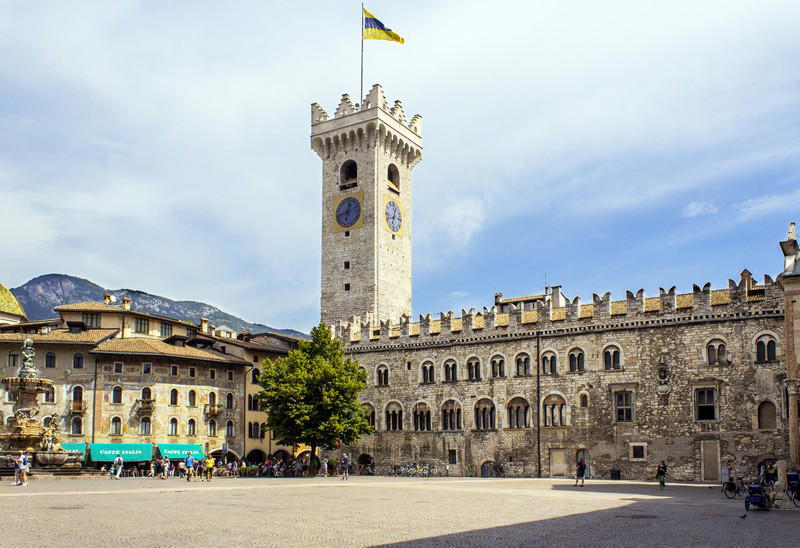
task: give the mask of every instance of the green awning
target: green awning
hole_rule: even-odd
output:
[[[67,451],[77,451],[81,453],[82,457],[85,457],[86,447],[86,443],[61,443],[61,448]]]
[[[167,457],[171,460],[184,460],[189,452],[190,452],[195,459],[200,459],[204,458],[204,453],[202,447],[196,444],[158,444],[159,451],[162,457]]]
[[[96,443],[91,445],[91,460],[97,462],[113,462],[118,454],[121,456],[124,462],[137,462],[148,461],[152,459],[152,444],[100,444]]]

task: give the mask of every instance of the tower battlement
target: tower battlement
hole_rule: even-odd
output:
[[[361,104],[353,103],[348,93],[343,94],[332,118],[318,103],[311,104],[311,120],[312,126],[376,109],[386,113],[403,127],[409,129],[416,137],[421,137],[422,131],[422,116],[416,113],[408,122],[400,99],[396,100],[391,108],[380,84],[375,84],[366,96]]]
[[[531,311],[510,304],[507,312],[501,312],[496,305],[490,308],[463,310],[458,318],[453,311],[441,312],[436,319],[432,314],[419,315],[419,322],[412,322],[409,314],[393,320],[379,320],[369,315],[363,317],[353,316],[350,320],[332,326],[335,336],[344,342],[350,351],[367,350],[374,346],[426,343],[433,344],[460,339],[472,340],[478,337],[488,337],[560,330],[572,331],[624,328],[636,326],[654,326],[673,321],[715,319],[752,314],[782,314],[784,303],[780,282],[765,274],[763,284],[757,284],[749,271],[744,270],[738,283],[730,279],[726,289],[713,289],[708,282],[702,288],[694,284],[691,292],[677,293],[675,285],[667,290],[660,288],[658,296],[647,297],[643,288],[634,293],[627,290],[625,300],[613,300],[610,291],[602,295],[593,294],[591,302],[583,303],[579,297],[559,303],[552,300],[538,300]]]

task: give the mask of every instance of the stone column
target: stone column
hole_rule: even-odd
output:
[[[800,469],[800,422],[798,418],[798,391],[800,391],[800,373],[798,369],[798,357],[800,357],[800,250],[796,238],[795,224],[791,223],[786,241],[779,242],[784,256],[784,268],[780,281],[784,294],[784,312],[785,324],[784,358],[786,366],[787,378],[785,382],[788,393],[789,442],[789,465],[796,469]]]

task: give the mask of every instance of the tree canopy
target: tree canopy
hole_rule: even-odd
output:
[[[291,351],[287,356],[263,362],[259,382],[263,389],[258,397],[267,415],[267,425],[277,440],[284,445],[306,444],[312,447],[312,459],[317,447],[332,449],[340,442],[345,445],[357,442],[361,436],[372,432],[365,411],[358,401],[358,394],[366,388],[366,372],[353,360],[345,356],[341,343],[332,337],[330,329],[322,323],[311,330],[311,340],[300,342],[298,349]]]

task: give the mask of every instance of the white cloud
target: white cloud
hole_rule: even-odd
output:
[[[308,328],[319,318],[319,159],[308,149],[309,103],[318,101],[331,112],[342,92],[356,93],[359,50],[351,13],[330,2],[306,2],[303,10],[287,10],[283,2],[240,3],[234,8],[211,2],[152,4],[120,2],[14,3],[0,23],[0,84],[5,94],[0,110],[0,195],[4,221],[27,225],[28,251],[13,237],[0,240],[0,256],[16,258],[3,268],[1,283],[14,285],[46,271],[70,272],[114,286],[132,286],[173,297],[208,301],[255,321]],[[590,221],[667,204],[725,188],[736,177],[769,167],[795,165],[800,156],[797,85],[800,81],[800,14],[793,2],[673,3],[507,3],[502,10],[487,10],[485,2],[375,2],[371,9],[408,40],[405,45],[366,42],[366,84],[381,81],[390,99],[402,98],[409,115],[419,111],[425,118],[425,158],[415,172],[415,264],[423,269],[450,269],[453,257],[469,257],[480,235],[502,220],[518,219],[519,235],[538,234],[541,216]],[[766,215],[772,202],[756,200],[737,209],[741,215]],[[497,235],[499,246],[516,245],[507,235]],[[441,34],[442,19],[460,32]],[[527,24],[508,26],[508,13]],[[471,257],[477,267],[487,257]]]
[[[686,205],[681,212],[681,217],[692,218],[700,216],[712,215],[718,213],[718,208],[715,204],[708,202],[695,202],[693,201]]]

